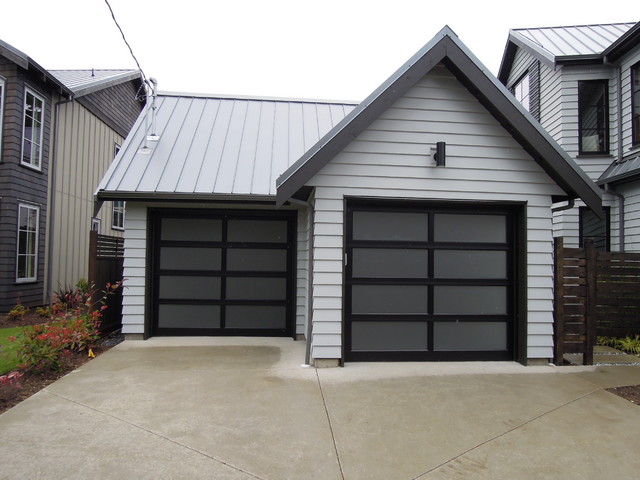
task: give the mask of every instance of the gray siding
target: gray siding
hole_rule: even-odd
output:
[[[2,159],[0,168],[0,311],[7,311],[15,305],[18,299],[25,305],[33,306],[42,304],[44,292],[47,205],[49,162],[49,150],[51,138],[52,114],[52,100],[50,92],[41,84],[39,79],[32,78],[26,71],[0,56],[0,75],[6,79],[5,105],[3,126]],[[38,261],[37,278],[36,282],[16,283],[17,215],[20,202],[40,206],[40,219],[38,245]],[[23,110],[25,87],[28,87],[43,98],[45,103],[42,167],[40,172],[20,164],[22,144]]]
[[[340,358],[342,341],[342,295],[344,198],[348,196],[390,198],[489,201],[517,201],[526,203],[528,287],[527,291],[528,313],[527,358],[552,358],[552,276],[551,195],[560,194],[560,190],[554,183],[447,69],[438,66],[388,110],[317,174],[309,183],[316,187],[315,199],[313,336],[312,353],[314,358]],[[447,145],[447,165],[444,169],[433,166],[427,154],[437,141],[445,141]]]
[[[622,185],[616,190],[625,196],[625,251],[631,251],[640,252],[640,187],[636,181],[635,185],[631,183]]]
[[[79,98],[78,101],[81,104],[102,121],[121,136],[125,138],[133,126],[142,109],[143,104],[135,100],[139,85],[139,81],[128,81]]]

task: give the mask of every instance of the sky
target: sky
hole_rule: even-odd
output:
[[[509,29],[639,21],[629,7],[629,0],[609,0],[604,8],[601,0],[538,0],[534,2],[502,1],[434,0],[296,0],[108,0],[145,75],[157,79],[159,91],[360,101],[376,88],[447,24],[492,73],[497,74],[508,35]],[[19,49],[46,69],[136,68],[136,64],[112,18],[105,0],[15,0],[2,3],[0,39]]]

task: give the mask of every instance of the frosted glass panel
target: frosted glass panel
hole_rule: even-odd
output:
[[[220,328],[220,307],[216,305],[196,305],[184,304],[182,305],[159,305],[158,324],[158,328]]]
[[[159,299],[183,299],[206,300],[215,300],[220,299],[221,285],[221,281],[220,277],[182,276],[160,276]]]
[[[276,250],[272,249],[255,249],[231,248],[227,250],[227,269],[233,271],[233,270],[248,271],[286,271],[287,259],[287,251],[283,249]]]
[[[434,314],[498,315],[507,314],[507,288],[503,286],[436,286],[434,289]]]
[[[232,242],[256,242],[285,243],[287,240],[287,221],[245,220],[232,220],[228,221],[227,241]]]
[[[426,286],[418,285],[354,285],[352,288],[352,313],[357,314],[427,314],[428,291]]]
[[[172,241],[222,241],[222,220],[218,219],[173,218],[165,218],[161,220],[162,224],[161,231],[161,240]]]
[[[506,216],[501,215],[457,214],[434,214],[434,237],[435,241],[465,242],[481,242],[504,243],[507,241],[506,236]]]
[[[426,351],[428,334],[427,326],[427,322],[352,322],[352,351]]]
[[[434,350],[439,351],[502,351],[507,350],[507,325],[503,322],[434,322]]]
[[[171,270],[221,270],[221,249],[205,248],[169,247],[162,247],[160,255],[161,259],[160,264],[160,269]]]
[[[428,241],[428,215],[424,213],[377,212],[359,212],[357,211],[353,213],[353,240],[382,240],[405,241],[415,240],[424,241]]]
[[[286,278],[269,278],[247,277],[227,277],[226,298],[232,300],[286,300]]]
[[[286,307],[282,306],[226,306],[226,312],[225,323],[227,328],[254,329],[282,329],[286,327]]]
[[[404,249],[353,249],[353,262],[352,269],[354,277],[384,278],[426,278],[428,275],[428,250]]]
[[[459,278],[476,279],[480,278],[489,279],[505,279],[507,275],[507,253],[503,251],[456,250],[438,250],[434,252],[434,273],[436,278]]]

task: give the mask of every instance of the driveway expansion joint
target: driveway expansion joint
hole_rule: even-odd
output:
[[[115,420],[126,424],[134,428],[145,432],[202,456],[221,464],[229,468],[249,476],[257,480],[267,480],[262,477],[256,475],[241,468],[227,462],[188,445],[179,442],[159,433],[131,422],[112,414],[106,412],[56,393],[52,392],[45,388],[42,392],[56,397],[74,404]]]
[[[320,392],[328,423],[335,452],[338,465],[340,471],[341,479],[345,480],[344,472],[342,466],[337,446],[334,432],[324,393],[317,369],[315,369],[315,372]]]

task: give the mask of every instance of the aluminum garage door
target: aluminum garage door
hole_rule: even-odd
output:
[[[186,209],[152,212],[153,243],[152,282],[152,335],[239,335],[292,336],[293,317],[295,240],[295,217],[292,212],[198,211],[185,214]]]
[[[345,331],[345,356],[347,360],[491,360],[514,359],[514,343],[516,332],[516,209],[510,207],[455,204],[410,204],[406,202],[378,203],[351,201],[347,208]]]

